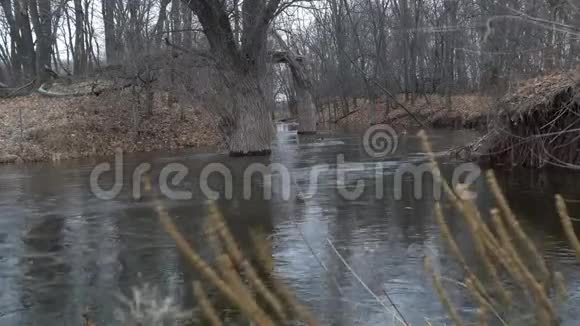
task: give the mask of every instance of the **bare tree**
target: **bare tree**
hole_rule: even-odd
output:
[[[277,0],[245,0],[242,5],[242,19],[240,35],[240,42],[238,42],[231,24],[229,13],[230,9],[225,1],[193,0],[183,2],[195,13],[202,26],[224,85],[229,94],[229,103],[226,104],[231,112],[231,132],[228,142],[231,155],[246,155],[269,154],[271,144],[274,134],[271,116],[271,108],[267,107],[262,84],[268,62],[267,53],[267,35],[269,26],[280,10],[290,4]]]

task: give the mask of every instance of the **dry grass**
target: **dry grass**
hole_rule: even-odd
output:
[[[487,181],[499,207],[490,211],[493,229],[486,224],[474,203],[450,187],[441,177],[437,163],[431,154],[431,162],[436,176],[443,185],[444,189],[454,208],[459,211],[469,228],[470,238],[474,241],[479,261],[484,265],[491,281],[486,277],[474,274],[466,263],[462,252],[450,232],[440,206],[437,206],[436,213],[442,232],[453,254],[465,271],[467,284],[474,302],[479,305],[480,317],[478,323],[485,326],[489,320],[480,316],[486,312],[493,312],[494,323],[510,324],[503,319],[513,316],[525,317],[528,324],[533,323],[541,325],[559,325],[559,318],[557,314],[556,303],[565,297],[565,287],[563,277],[560,273],[550,271],[541,254],[522,228],[497,182],[493,172],[487,173]],[[561,197],[557,196],[556,201],[563,227],[580,260],[580,243],[575,233],[565,204]],[[447,308],[455,323],[461,322],[448,296],[437,281],[440,276],[434,275],[435,285],[442,301]],[[426,152],[432,153],[431,147],[424,132],[420,132]],[[516,307],[515,302],[511,302],[511,297],[526,298],[526,302]],[[504,302],[498,302],[497,297],[503,298]]]
[[[465,276],[464,282],[453,282],[461,286],[478,308],[475,320],[468,320],[462,315],[445,286],[445,281],[450,280],[432,268],[429,256],[425,262],[425,268],[432,278],[434,288],[454,325],[497,325],[530,324],[551,326],[559,324],[558,307],[567,297],[563,274],[550,270],[540,252],[518,222],[492,172],[488,173],[487,180],[499,208],[490,210],[491,223],[486,223],[473,201],[462,194],[463,188],[452,189],[442,178],[431,147],[424,132],[421,132],[425,150],[430,155],[434,176],[442,185],[453,208],[460,212],[476,250],[476,262],[468,262],[464,253],[451,232],[443,210],[440,205],[436,203],[435,214],[443,238],[449,246],[451,253],[461,266]],[[319,325],[310,311],[300,303],[292,291],[273,274],[273,265],[269,242],[257,234],[253,235],[255,251],[258,255],[259,265],[253,265],[240,248],[227,227],[222,215],[214,204],[210,204],[206,236],[215,252],[216,262],[214,266],[203,259],[179,231],[161,202],[156,199],[155,208],[162,225],[175,242],[179,250],[205,282],[193,282],[192,289],[204,318],[208,324],[217,326],[226,324],[222,311],[216,308],[216,303],[223,299],[246,319],[256,325],[280,325],[296,323],[310,325]],[[580,261],[580,242],[573,229],[571,218],[561,197],[557,195],[556,202],[564,230]],[[474,264],[484,267],[484,273],[477,273]],[[218,291],[213,298],[207,295],[209,289]],[[392,319],[406,325],[405,319]],[[347,265],[348,269],[356,276],[351,267]],[[147,181],[149,192],[151,187]]]
[[[579,117],[580,107],[580,74],[578,70],[555,73],[525,81],[522,85],[502,98],[497,104],[497,113],[493,118],[490,131],[476,149],[484,159],[495,165],[520,166],[539,168],[549,165],[578,169],[580,164],[579,139],[580,121]]]
[[[558,325],[557,304],[566,298],[566,287],[561,273],[551,272],[539,251],[521,227],[491,172],[486,177],[499,208],[491,210],[492,224],[486,224],[473,202],[461,195],[460,190],[452,189],[444,180],[440,180],[454,208],[460,211],[475,246],[478,259],[488,276],[479,275],[468,264],[461,249],[452,235],[441,207],[437,203],[435,213],[443,237],[465,273],[465,289],[478,307],[477,320],[464,321],[444,285],[444,278],[432,268],[428,258],[425,263],[426,269],[432,277],[435,289],[455,325],[464,325],[474,323],[481,325],[495,324],[506,325],[511,324],[510,318],[524,318],[523,324],[533,322],[540,325]],[[318,325],[316,319],[305,307],[301,305],[291,291],[270,273],[268,282],[261,279],[257,270],[272,272],[272,262],[268,244],[263,238],[255,236],[255,250],[259,255],[261,265],[270,267],[265,269],[255,268],[244,255],[226,226],[220,212],[214,205],[210,205],[207,235],[218,257],[216,266],[211,266],[198,255],[192,245],[182,236],[161,204],[157,202],[156,209],[163,226],[175,241],[181,252],[208,283],[213,288],[248,320],[258,325],[286,324],[298,321],[308,325]],[[197,282],[192,288],[207,322],[212,325],[224,325],[218,311],[214,308],[201,283]],[[580,258],[580,243],[572,227],[571,220],[561,197],[557,197],[557,203],[563,226],[570,241]],[[431,155],[435,178],[441,178],[437,163]],[[433,153],[424,133],[420,135],[424,138],[426,152]],[[512,301],[514,297],[525,298],[526,303]]]
[[[494,101],[491,97],[475,94],[452,96],[452,106],[447,109],[445,98],[437,95],[419,96],[414,103],[405,100],[403,96],[399,96],[397,100],[405,105],[412,113],[429,126],[459,128],[474,128],[485,127],[490,113],[493,109]],[[371,102],[365,99],[358,99],[356,109],[353,103],[350,107],[351,111],[359,110],[338,122],[342,125],[357,126],[368,126],[374,114],[377,123],[387,123],[395,127],[404,128],[418,127],[416,121],[403,109],[398,107],[387,98],[378,98],[374,110]],[[339,100],[327,99],[327,103],[322,105],[321,121],[333,121],[341,118],[344,114]],[[337,102],[337,119],[334,115],[334,108]]]
[[[152,117],[142,117],[139,127],[135,128],[135,118],[134,110],[136,104],[130,94],[117,93],[98,96],[88,96],[68,98],[48,98],[35,94],[27,96],[0,100],[0,163],[10,163],[17,160],[30,161],[40,161],[61,160],[93,156],[112,156],[118,147],[125,152],[145,152],[157,150],[173,150],[192,147],[211,146],[218,144],[222,141],[222,136],[217,127],[217,120],[205,111],[189,108],[184,111],[184,120],[178,108],[168,108],[159,95],[156,99]]]
[[[302,306],[289,289],[268,270],[263,270],[268,276],[272,288],[267,287],[266,282],[260,278],[257,270],[245,256],[234,239],[226,225],[221,214],[215,206],[211,203],[207,236],[217,251],[217,266],[212,266],[202,258],[178,230],[168,213],[158,200],[155,207],[162,225],[171,237],[175,240],[177,247],[195,270],[199,272],[205,281],[219,292],[220,296],[224,298],[248,320],[256,324],[265,326],[283,324],[300,321],[308,325],[318,325],[317,321],[306,308]],[[193,285],[206,320],[213,325],[219,325],[220,318],[207,297],[200,282]],[[263,253],[268,252],[263,247],[269,246],[265,239],[254,237],[256,241],[256,253]],[[269,261],[272,257],[260,257],[260,261]],[[222,252],[217,248],[224,248]]]

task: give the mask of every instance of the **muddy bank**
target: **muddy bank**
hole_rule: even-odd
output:
[[[155,98],[155,104],[151,114],[136,114],[135,104],[125,96],[89,96],[58,98],[48,98],[36,94],[27,96],[8,99],[0,99],[0,163],[60,160],[93,156],[110,156],[117,148],[127,152],[145,152],[157,150],[171,150],[219,145],[223,139],[215,117],[203,110],[189,107],[181,110],[176,106],[169,108],[161,98]]]
[[[432,95],[418,97],[414,102],[406,101],[402,96],[396,99],[426,126],[440,128],[455,128],[482,129],[486,128],[494,103],[494,98],[478,95],[471,95],[451,96],[451,106],[448,106],[444,97]],[[338,100],[327,101],[323,105],[322,122],[334,122],[344,126],[368,126],[373,120],[377,123],[385,123],[401,129],[420,127],[419,123],[391,99],[382,97],[374,105],[365,99],[350,100],[348,112]]]
[[[576,169],[580,166],[580,71],[566,71],[528,80],[521,83],[520,87],[506,95],[498,102],[497,113],[490,125],[489,133],[478,143],[473,146],[480,159],[493,165],[512,166],[523,166],[533,168],[541,168],[547,166],[553,166]]]

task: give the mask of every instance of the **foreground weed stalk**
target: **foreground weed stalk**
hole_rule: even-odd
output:
[[[425,268],[432,276],[433,283],[440,299],[445,308],[447,309],[455,325],[460,326],[464,325],[464,324],[456,309],[448,295],[442,283],[441,279],[441,275],[434,271],[432,265],[431,260],[428,256],[425,260]]]
[[[288,317],[284,310],[280,301],[275,296],[266,286],[259,277],[257,272],[243,254],[235,242],[215,204],[211,203],[209,207],[210,218],[210,222],[213,227],[212,230],[217,233],[224,245],[227,252],[232,259],[233,263],[240,269],[243,270],[251,284],[256,290],[265,300],[274,311],[279,319],[284,321],[288,320]]]
[[[220,212],[213,203],[209,203],[209,224],[206,230],[206,235],[212,246],[218,253],[216,260],[217,264],[217,269],[213,267],[202,258],[179,231],[165,208],[157,198],[154,199],[155,209],[162,226],[175,242],[177,247],[195,270],[199,272],[210,284],[249,320],[260,326],[271,326],[279,324],[288,324],[294,321],[302,320],[306,325],[319,325],[316,320],[305,307],[300,304],[291,291],[272,275],[273,290],[269,289],[259,275],[257,271],[240,249],[229,230]],[[199,282],[194,282],[193,291],[205,318],[213,326],[223,325],[218,313],[213,307],[206,293]],[[256,251],[260,254],[264,254],[269,251],[263,249],[269,245],[254,238],[257,246]],[[274,315],[269,314],[267,309],[260,304],[255,294],[259,295]],[[150,192],[151,186],[150,180],[146,179],[146,187]],[[260,257],[262,261],[271,261],[271,257]],[[288,315],[290,311],[294,316]]]
[[[200,282],[196,280],[193,284],[193,292],[199,304],[206,319],[211,326],[222,326],[223,324],[218,316],[218,314],[213,306],[209,300]]]
[[[499,209],[490,210],[491,224],[486,223],[473,200],[461,195],[460,188],[454,189],[443,179],[430,144],[425,133],[420,132],[424,147],[432,165],[434,178],[443,188],[454,209],[458,211],[468,227],[467,231],[476,251],[475,257],[484,267],[487,278],[476,274],[477,268],[468,264],[465,254],[452,233],[440,203],[435,203],[435,216],[443,238],[465,274],[464,287],[478,307],[478,325],[488,325],[493,317],[502,325],[510,324],[503,318],[515,314],[531,318],[541,325],[549,326],[558,324],[557,310],[549,294],[554,292],[558,303],[566,299],[566,287],[562,274],[551,272],[540,252],[520,225],[506,198],[501,190],[493,173],[489,172],[486,178]],[[159,200],[155,199],[155,208],[162,226],[173,239],[177,247],[194,269],[234,307],[246,318],[255,325],[264,326],[302,322],[307,325],[318,325],[316,318],[297,299],[294,293],[286,285],[273,275],[273,261],[268,241],[256,233],[251,233],[260,268],[256,268],[244,254],[229,230],[225,221],[215,204],[210,203],[206,236],[216,252],[216,267],[206,262],[178,230],[168,213]],[[425,259],[425,269],[431,275],[434,287],[443,305],[456,325],[470,324],[464,322],[442,282],[447,279],[433,269],[430,258]],[[220,326],[224,324],[200,283],[195,281],[192,288],[204,317],[211,326]],[[556,196],[556,203],[562,224],[568,239],[580,261],[580,242],[575,232],[565,202],[561,196]],[[518,306],[511,301],[513,297],[527,298],[529,304]],[[389,312],[384,302],[367,287],[366,289]],[[330,240],[328,244],[341,260],[342,258]],[[267,272],[266,280],[260,276],[258,270]],[[404,319],[397,319],[403,324],[409,325]],[[523,258],[531,255],[531,262]],[[145,184],[151,189],[149,179]]]
[[[192,247],[178,230],[173,222],[163,207],[159,205],[155,205],[160,220],[165,230],[174,240],[178,248],[196,270],[197,270],[229,300],[233,304],[249,319],[254,321],[259,325],[267,326],[275,324],[258,306],[254,300],[248,300],[247,296],[241,295],[221,278],[218,273],[197,254]]]
[[[580,241],[575,233],[571,218],[568,211],[565,201],[561,195],[556,195],[556,203],[563,227],[567,237],[575,252],[577,258],[580,262]]]
[[[541,271],[541,273],[544,279],[548,279],[550,274],[544,259],[540,254],[533,242],[527,235],[521,227],[517,219],[499,185],[493,171],[489,171],[487,174],[487,181],[498,204],[508,225],[521,243],[523,243],[529,252],[533,255],[534,259]]]
[[[477,275],[467,263],[464,254],[452,235],[441,207],[437,202],[435,209],[435,216],[443,237],[455,258],[460,264],[467,278],[466,285],[479,309],[479,325],[488,325],[487,311],[492,311],[499,322],[504,325],[508,324],[502,317],[511,314],[516,315],[534,316],[534,320],[541,325],[557,325],[559,321],[555,306],[549,294],[553,291],[556,295],[558,302],[562,302],[566,296],[566,289],[562,274],[549,271],[543,256],[523,229],[500,188],[493,172],[488,173],[486,178],[499,209],[491,209],[493,232],[483,219],[474,201],[458,193],[459,189],[452,189],[442,177],[431,146],[423,130],[419,135],[432,166],[435,182],[441,185],[451,203],[466,223],[479,260],[491,278],[493,286],[505,304],[500,306],[495,299],[496,294],[489,291],[483,278]],[[572,223],[564,201],[561,196],[556,196],[556,202],[561,221],[569,241],[580,261],[580,242],[574,231]],[[459,324],[463,322],[441,283],[441,276],[435,273],[427,261],[426,268],[433,278],[434,285],[441,300],[454,323]],[[525,306],[513,307],[511,303],[514,296],[528,298],[529,305]],[[516,285],[523,293],[513,295],[505,286],[506,282]],[[510,276],[507,280],[503,275]],[[530,260],[523,259],[531,256]]]

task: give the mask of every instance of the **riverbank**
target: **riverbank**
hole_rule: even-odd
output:
[[[473,150],[483,160],[495,166],[504,166],[508,167],[521,166],[532,168],[542,168],[548,166],[554,166],[578,170],[580,162],[580,70],[576,69],[568,71],[558,72],[521,82],[518,88],[507,94],[498,102],[497,111],[488,133],[481,141],[473,145]]]
[[[463,278],[465,272],[444,240],[454,238],[472,268],[487,275],[464,217],[450,207],[444,207],[449,237],[445,239],[436,215],[435,194],[431,178],[425,177],[421,182],[405,177],[395,183],[398,168],[416,164],[417,154],[424,151],[419,139],[410,133],[399,140],[399,154],[383,157],[380,167],[386,172],[379,178],[366,152],[361,150],[359,132],[338,129],[328,132],[323,139],[301,139],[295,132],[279,131],[271,158],[257,162],[284,164],[297,180],[308,180],[312,165],[331,162],[343,154],[350,166],[362,165],[362,169],[344,170],[350,182],[360,180],[361,193],[357,200],[340,195],[339,166],[333,163],[318,177],[317,184],[304,200],[283,200],[283,194],[273,187],[272,199],[265,199],[258,179],[252,197],[246,200],[243,187],[235,180],[243,180],[248,164],[257,160],[232,159],[226,155],[193,154],[176,158],[188,167],[188,176],[178,184],[169,186],[176,191],[196,191],[190,185],[210,163],[226,165],[231,171],[234,182],[231,199],[216,202],[240,250],[249,256],[263,278],[270,269],[259,263],[263,247],[256,248],[256,236],[271,240],[270,252],[276,275],[323,325],[355,325],[367,320],[379,324],[387,318],[380,304],[373,301],[363,286],[353,282],[353,270],[376,289],[382,287],[390,295],[411,325],[425,324],[425,317],[434,325],[451,322],[432,285],[432,274],[425,270],[424,257],[430,255],[434,269],[444,277]],[[215,269],[215,245],[207,241],[208,219],[208,200],[198,192],[189,200],[176,201],[155,192],[136,201],[130,173],[144,162],[141,155],[126,155],[124,160],[127,182],[115,200],[97,200],[88,183],[95,164],[92,160],[71,164],[40,164],[32,168],[1,166],[0,204],[2,208],[1,253],[6,259],[0,259],[0,281],[6,284],[0,297],[0,325],[82,325],[81,316],[89,316],[98,326],[131,324],[125,318],[132,310],[128,303],[138,299],[148,313],[149,302],[168,311],[196,311],[198,301],[189,290],[200,274],[182,257],[161,225],[155,207],[163,207],[185,239]],[[556,190],[570,200],[570,216],[580,216],[577,187],[577,174],[569,171],[533,171],[517,169],[498,173],[498,178],[522,227],[536,243],[541,255],[560,271],[568,282],[569,300],[560,306],[562,325],[573,325],[580,313],[580,289],[575,286],[580,278],[580,271],[554,210],[553,195]],[[521,316],[533,319],[536,306],[502,266],[496,265],[513,295],[513,302],[500,312],[507,324],[526,325]],[[434,130],[428,134],[435,152],[466,143],[465,131]],[[204,289],[217,313],[233,324],[239,315],[210,282],[202,278]],[[447,282],[446,288],[458,312],[469,323],[480,315],[474,315],[474,303],[463,300],[469,294]],[[470,187],[478,192],[478,207],[487,212],[498,206],[489,188],[482,178]],[[146,160],[152,167],[150,174],[155,181],[167,163],[176,161],[174,153],[151,153]],[[458,162],[442,156],[443,176],[449,181]],[[332,273],[326,275],[319,262],[308,250],[302,232],[308,232],[307,239]],[[524,263],[539,271],[530,255],[526,250]],[[211,182],[214,189],[224,196],[225,188]],[[101,181],[105,189],[112,175],[106,174]],[[385,191],[377,192],[379,179]],[[344,261],[354,268],[344,268]]]
[[[151,115],[137,114],[134,103],[126,96],[89,96],[58,98],[49,98],[34,94],[32,95],[0,100],[0,163],[8,163],[63,160],[93,156],[111,156],[117,148],[127,152],[145,152],[161,150],[175,150],[219,145],[223,139],[215,117],[203,110],[195,108],[188,108],[181,111],[178,107],[167,108],[161,98],[155,98],[155,104]]]
[[[427,126],[438,128],[471,129],[483,129],[487,127],[488,118],[493,110],[495,100],[491,97],[476,95],[457,95],[451,97],[451,106],[447,105],[445,98],[437,95],[427,95],[416,98],[414,102],[404,100],[404,96],[399,96],[396,100],[406,108],[403,108],[390,98],[381,97],[377,100],[374,111],[372,104],[365,99],[350,100],[348,113],[338,101],[327,102],[323,107],[322,119],[326,122],[335,122],[342,126],[368,126],[373,119],[376,123],[384,123],[400,129],[406,129],[414,127],[420,127],[420,125],[405,109],[412,113],[417,119]]]

